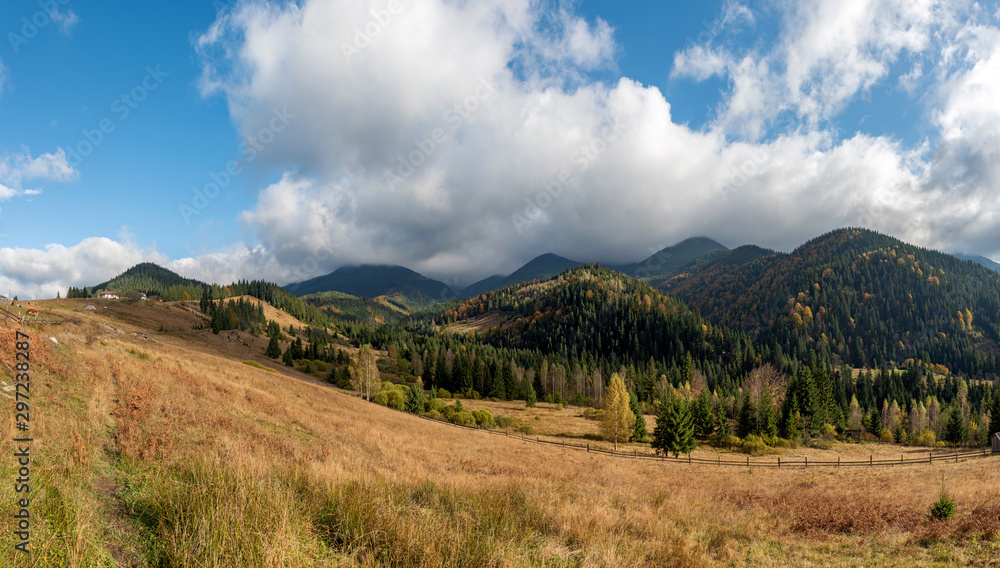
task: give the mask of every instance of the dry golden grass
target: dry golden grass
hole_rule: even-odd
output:
[[[250,356],[226,338],[192,331],[158,332],[160,322],[196,323],[196,316],[175,308],[119,306],[82,316],[82,323],[32,331],[34,468],[33,553],[29,558],[15,553],[10,529],[0,535],[0,566],[624,566],[783,565],[806,566],[995,564],[1000,552],[1000,469],[997,458],[918,466],[844,469],[746,469],[635,461],[531,443],[428,421],[346,396],[283,367],[279,375],[243,364]],[[520,416],[552,435],[582,433],[597,425],[576,416],[580,409],[553,410],[541,404]],[[942,477],[958,505],[959,516],[947,522],[929,521],[926,513],[941,489]],[[0,482],[0,516],[13,517],[13,483]],[[467,407],[514,415],[516,403],[462,402]],[[0,327],[0,360],[12,362],[12,330]],[[13,412],[4,404],[5,447],[11,447]],[[0,458],[0,479],[13,480],[13,458]],[[844,446],[838,452],[868,454],[873,448]],[[127,332],[109,336],[105,326]],[[145,332],[151,341],[126,333]]]

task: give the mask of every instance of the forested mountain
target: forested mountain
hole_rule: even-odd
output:
[[[453,298],[455,295],[446,284],[426,277],[416,272],[401,266],[376,265],[343,266],[329,274],[306,281],[286,285],[285,289],[299,296],[333,291],[368,298],[376,298],[380,296],[402,295],[415,304],[428,305]]]
[[[304,301],[323,310],[333,320],[348,322],[365,322],[376,325],[396,322],[408,315],[416,308],[407,298],[400,294],[375,298],[368,298],[332,291],[312,294],[301,297]]]
[[[694,269],[702,264],[706,264],[729,251],[725,246],[709,238],[703,237],[693,237],[661,250],[638,263],[608,267],[625,274],[649,282],[662,280],[688,269]]]
[[[785,355],[803,360],[815,351],[825,358],[859,367],[890,363],[901,365],[912,359],[939,365],[971,377],[997,373],[1000,336],[1000,274],[946,254],[909,245],[892,237],[861,229],[843,229],[818,237],[788,254],[776,253],[733,259],[740,248],[687,278],[668,280],[662,286],[717,324],[723,323],[752,335],[757,343],[770,345]]]
[[[495,275],[477,282],[463,290],[461,296],[467,298],[519,283],[549,278],[567,269],[578,267],[581,263],[550,253],[536,257],[514,272],[505,277]]]
[[[983,256],[975,255],[955,254],[954,256],[962,260],[970,261],[995,271],[1000,272],[1000,264],[990,259]]]
[[[771,353],[755,351],[746,335],[727,332],[708,323],[681,303],[642,282],[606,268],[590,265],[563,272],[550,280],[514,285],[468,299],[440,314],[435,322],[447,331],[475,330],[479,341],[498,347],[552,354],[565,361],[580,361],[614,370],[623,365],[646,369],[637,373],[634,387],[643,397],[652,396],[658,387],[661,375],[679,380],[684,365],[699,367],[713,386],[727,384],[731,387],[760,360],[769,358]]]
[[[169,270],[152,263],[141,263],[129,269],[110,280],[82,290],[73,288],[69,289],[68,297],[82,297],[97,296],[106,291],[112,291],[123,293],[138,291],[150,295],[160,296],[166,301],[176,301],[184,299],[184,293],[190,298],[200,298],[201,290],[206,284],[197,280],[185,278]]]
[[[67,297],[85,298],[99,296],[102,292],[111,290],[121,293],[139,291],[151,296],[158,295],[165,301],[202,300],[205,296],[217,300],[247,295],[263,301],[305,322],[320,326],[328,324],[328,319],[325,313],[273,283],[261,281],[240,281],[224,286],[216,284],[210,285],[196,280],[184,278],[169,270],[152,263],[142,263],[131,268],[122,274],[104,283],[82,289],[70,288]]]

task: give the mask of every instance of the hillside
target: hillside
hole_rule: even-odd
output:
[[[450,298],[454,295],[446,284],[426,277],[405,267],[382,265],[343,266],[329,274],[298,283],[287,284],[284,288],[295,295],[302,296],[326,292],[339,292],[355,296],[370,298],[399,295],[414,305],[426,306]]]
[[[652,399],[664,385],[661,374],[674,385],[691,379],[691,369],[685,370],[686,358],[690,356],[694,366],[704,371],[709,386],[730,389],[750,368],[757,355],[747,338],[709,324],[683,304],[640,281],[595,265],[566,270],[552,279],[514,285],[469,299],[440,314],[437,321],[448,331],[476,331],[478,341],[501,348],[532,351],[556,356],[570,366],[604,367],[606,377],[621,365],[631,366],[629,377],[641,399]]]
[[[970,261],[1000,273],[1000,264],[988,258],[978,255],[955,254],[956,257],[962,260]]]
[[[940,252],[919,248],[887,236],[860,229],[844,229],[818,237],[788,254],[753,254],[731,261],[726,257],[686,278],[667,281],[662,286],[714,322],[727,324],[753,335],[758,342],[777,344],[786,356],[806,358],[815,350],[856,367],[890,363],[901,365],[911,358],[938,364],[971,377],[998,371],[997,346],[1000,335],[1000,274]]]
[[[474,566],[843,565],[922,566],[989,563],[995,559],[993,536],[1000,530],[1000,507],[993,490],[1000,482],[995,458],[891,468],[733,468],[619,459],[445,425],[362,401],[289,368],[274,365],[237,341],[190,329],[201,317],[184,307],[107,302],[98,312],[78,312],[87,301],[40,302],[45,309],[81,317],[81,323],[41,329],[30,327],[32,359],[32,552],[29,558],[14,550],[15,533],[8,529],[0,537],[0,565],[77,566],[240,566],[252,568],[315,566]],[[828,451],[804,450],[812,463],[843,452],[846,460],[897,455],[910,449],[851,444]],[[555,433],[594,429],[577,408],[540,405],[533,415],[560,416],[548,426]],[[958,517],[945,523],[927,520],[927,510],[941,489],[941,476],[957,503]],[[14,331],[0,323],[0,376],[13,383]],[[0,484],[0,515],[9,520],[16,514],[14,483]],[[17,476],[14,459],[0,460],[0,475],[11,481]],[[0,408],[4,423],[14,423],[14,406]],[[4,428],[1,443],[14,448],[12,428]],[[160,326],[184,327],[185,331],[159,331]],[[273,371],[244,364],[247,359]],[[472,409],[488,404],[470,400]]]
[[[536,257],[508,276],[504,277],[498,275],[492,276],[475,283],[462,291],[461,297],[468,298],[512,285],[535,280],[549,278],[567,269],[574,268],[581,265],[581,263],[550,253]]]
[[[133,291],[139,291],[151,296],[160,296],[166,301],[175,301],[184,299],[184,293],[190,298],[200,298],[202,288],[208,284],[197,280],[185,278],[169,270],[152,263],[140,263],[127,270],[123,273],[109,280],[83,290],[70,289],[67,297],[86,297],[86,295],[98,296],[105,291],[115,291],[121,294]]]
[[[686,270],[694,270],[726,253],[729,249],[714,240],[704,237],[693,237],[685,240],[672,246],[664,248],[638,263],[609,267],[622,273],[651,283],[662,280]]]

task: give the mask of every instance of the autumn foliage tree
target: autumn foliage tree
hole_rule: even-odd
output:
[[[352,359],[350,366],[350,373],[355,382],[355,386],[359,389],[366,399],[371,400],[372,391],[379,384],[380,378],[379,372],[376,363],[377,358],[375,352],[370,345],[367,344],[362,346]]]
[[[623,381],[616,372],[610,380],[605,398],[604,413],[602,423],[603,433],[607,439],[614,441],[616,451],[618,440],[625,441],[632,435],[636,418],[630,407],[630,398]]]

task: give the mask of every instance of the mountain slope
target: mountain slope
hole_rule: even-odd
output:
[[[970,261],[1000,273],[1000,264],[984,256],[975,255],[955,254],[954,256],[960,259]]]
[[[610,267],[615,270],[634,277],[648,281],[662,280],[674,275],[700,259],[707,263],[729,250],[723,245],[709,238],[703,237],[693,237],[659,251],[640,262],[624,265]]]
[[[462,297],[470,297],[516,284],[541,279],[549,278],[567,269],[578,267],[581,263],[551,253],[547,253],[533,259],[511,274],[505,277],[491,276],[468,287],[462,293]]]
[[[662,287],[689,303],[713,322],[727,324],[753,334],[759,342],[777,345],[785,355],[806,359],[815,351],[828,354],[854,366],[877,365],[887,362],[902,364],[911,358],[946,365],[952,370],[975,376],[997,370],[997,343],[1000,338],[1000,275],[946,254],[909,245],[891,237],[860,229],[843,229],[814,239],[788,254],[751,255],[749,262],[726,263],[725,257],[688,278],[666,282]]]
[[[436,321],[448,332],[475,332],[480,340],[501,348],[531,350],[559,355],[570,360],[596,361],[615,371],[622,364],[642,367],[634,376],[634,385],[641,398],[647,399],[661,387],[660,377],[665,374],[672,380],[679,381],[688,355],[696,366],[705,370],[710,385],[731,385],[751,368],[756,354],[746,337],[711,325],[680,302],[637,280],[608,269],[589,265],[566,271],[550,279],[514,285],[469,299],[442,313]]]
[[[416,272],[401,266],[377,265],[362,265],[341,267],[329,274],[306,281],[285,285],[285,289],[299,296],[334,291],[362,297],[371,298],[401,294],[421,304],[429,304],[451,297],[450,289],[446,284],[423,276]]]
[[[200,297],[201,289],[208,284],[197,280],[182,277],[174,272],[152,263],[141,263],[130,268],[123,273],[105,282],[95,285],[89,289],[93,294],[98,295],[104,291],[115,291],[121,293],[133,291],[140,291],[150,295],[157,295],[168,301],[181,300],[185,292],[192,297]]]

